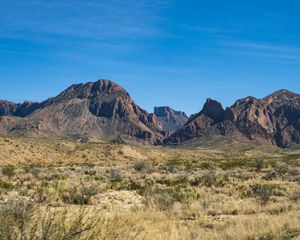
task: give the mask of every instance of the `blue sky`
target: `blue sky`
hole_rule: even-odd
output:
[[[205,1],[187,0],[141,0],[137,1],[115,0],[106,1],[60,0],[0,0],[0,98],[21,102],[27,99],[40,101],[57,94],[73,83],[86,82],[104,78],[114,80],[128,90],[137,104],[150,111],[156,106],[167,105],[191,114],[199,111],[207,97],[217,99],[225,106],[231,106],[236,99],[251,95],[259,98],[279,89],[284,88],[300,93],[300,2],[296,0],[230,0],[226,1],[216,0]]]

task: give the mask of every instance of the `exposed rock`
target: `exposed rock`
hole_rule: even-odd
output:
[[[235,131],[234,127],[232,123],[224,120],[225,116],[225,111],[220,103],[216,101],[208,98],[202,110],[202,111],[197,114],[191,116],[187,123],[177,131],[173,133],[165,139],[165,143],[170,144],[178,144],[183,142],[189,140],[197,138],[204,138],[213,135],[223,135]]]
[[[169,107],[166,106],[162,107],[155,107],[154,109],[154,113],[157,117],[162,126],[162,129],[167,132],[172,132],[177,130],[181,127],[186,123],[188,119],[187,115],[183,112],[179,111],[176,111]]]
[[[253,97],[249,97],[238,100],[229,108],[223,111],[221,104],[213,100],[208,99],[200,113],[193,115],[185,125],[177,131],[165,139],[165,143],[170,144],[176,144],[196,138],[200,139],[204,139],[208,137],[221,136],[242,136],[249,140],[276,145],[280,147],[289,147],[300,144],[300,95],[284,90],[280,90],[262,99],[257,99]],[[236,134],[238,132],[241,134]]]
[[[28,115],[36,110],[40,107],[40,104],[35,102],[25,101],[24,103],[20,104],[18,104],[4,100],[0,100],[0,116],[13,116],[24,117]]]
[[[33,103],[26,102],[22,104],[4,103],[2,109],[3,115],[26,116],[24,120],[15,125],[10,131],[15,133],[24,134],[33,133],[39,135],[68,136],[77,138],[88,137],[109,140],[127,139],[132,140],[140,139],[152,143],[159,143],[163,140],[163,136],[161,132],[161,127],[156,117],[142,109],[133,102],[129,94],[120,85],[108,80],[98,80],[100,81],[73,85],[56,97],[50,99],[38,105]]]
[[[127,91],[117,84],[108,80],[98,80],[100,81],[73,85],[57,96],[40,103],[25,101],[22,105],[0,99],[0,134],[28,135],[50,137],[48,136],[70,137],[86,142],[94,139],[105,140],[121,143],[133,140],[140,140],[155,144],[178,144],[191,140],[201,140],[218,138],[219,136],[223,138],[239,140],[243,139],[276,145],[280,147],[289,147],[300,146],[300,95],[286,90],[280,90],[262,99],[257,99],[253,97],[247,97],[236,101],[231,107],[224,109],[220,103],[208,98],[201,112],[193,115],[188,119],[185,113],[173,110],[169,107],[155,107],[155,114],[150,114],[134,103]]]

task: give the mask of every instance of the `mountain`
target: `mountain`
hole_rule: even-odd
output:
[[[188,118],[188,116],[183,112],[179,111],[175,111],[175,110],[171,108],[166,106],[161,106],[163,107],[155,107],[154,109],[154,113],[157,117],[162,126],[162,129],[167,132],[172,132],[177,130],[181,127],[187,122]]]
[[[24,117],[39,108],[39,103],[34,102],[26,101],[22,104],[15,104],[15,103],[4,100],[0,100],[0,116],[13,116]]]
[[[241,140],[252,140],[259,143],[264,143],[276,145],[280,147],[291,147],[300,144],[300,95],[284,90],[280,90],[262,99],[257,99],[253,97],[247,97],[236,101],[231,107],[224,109],[220,103],[211,99],[207,100],[201,112],[192,116],[185,125],[165,139],[165,144],[179,144],[191,140],[204,140],[210,138],[226,137],[230,139]]]
[[[51,136],[68,136],[78,138],[95,138],[99,139],[120,141],[127,140],[143,140],[155,144],[160,143],[163,139],[163,133],[159,122],[155,115],[147,112],[134,103],[128,92],[114,82],[107,80],[98,80],[100,81],[73,85],[64,91],[56,97],[48,99],[44,102],[37,104],[35,108],[25,107],[18,109],[19,105],[3,101],[0,103],[1,115],[4,116],[16,116],[21,117],[6,132],[13,134],[17,134]],[[1,121],[2,131],[8,124],[4,124],[4,119],[2,117]]]
[[[89,139],[95,139],[118,142],[131,141],[144,141],[152,144],[175,145],[196,141],[202,142],[220,139],[242,141],[252,141],[258,143],[275,145],[281,147],[291,147],[300,146],[300,95],[286,90],[280,90],[261,99],[250,97],[237,100],[232,106],[224,109],[221,103],[208,98],[201,111],[188,119],[185,113],[173,110],[169,107],[156,107],[153,114],[147,112],[134,103],[128,92],[116,83],[108,80],[98,80],[100,81],[72,85],[57,96],[40,103],[27,101],[21,104],[0,100],[0,134],[5,135],[55,137],[69,137],[85,141]]]

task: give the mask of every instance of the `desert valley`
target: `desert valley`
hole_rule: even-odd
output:
[[[19,104],[3,100],[0,101],[0,239],[29,239],[144,239],[148,240],[157,239],[248,239],[298,239],[300,230],[300,95],[286,90],[280,90],[261,99],[250,97],[237,100],[232,106],[224,109],[218,101],[208,98],[201,111],[188,117],[186,113],[167,107],[155,107],[154,112],[149,113],[137,105],[125,89],[108,79],[73,85],[58,95],[43,102],[26,102]]]

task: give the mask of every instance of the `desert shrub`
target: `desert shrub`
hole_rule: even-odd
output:
[[[214,172],[211,171],[207,172],[199,179],[202,184],[207,187],[209,187],[216,186],[217,184],[217,178],[215,172]]]
[[[224,170],[226,170],[238,168],[250,167],[251,165],[251,164],[250,160],[246,159],[231,159],[229,160],[230,159],[226,160],[222,162],[221,162],[219,166]]]
[[[299,169],[295,168],[289,168],[287,172],[289,175],[294,176],[299,176],[300,174],[300,173]]]
[[[291,200],[296,201],[300,201],[300,191],[299,191],[295,193],[291,196]]]
[[[82,205],[86,205],[90,203],[90,199],[94,196],[98,194],[99,192],[98,188],[95,186],[86,186],[82,185],[78,187],[76,186],[68,188],[64,193],[63,191],[62,197],[63,201],[68,204]]]
[[[44,186],[40,186],[36,189],[35,193],[34,198],[36,202],[41,203],[46,202],[47,198],[48,200],[49,194],[48,188],[47,188]]]
[[[15,201],[11,201],[4,205],[0,205],[0,239],[7,240],[20,239],[30,239],[25,237],[26,229],[27,229],[26,225],[29,221],[29,219],[33,216],[34,212],[34,208],[32,203],[26,202],[23,200],[19,200]]]
[[[189,175],[187,174],[182,174],[177,177],[173,179],[169,178],[171,179],[165,178],[158,179],[157,178],[156,183],[164,185],[171,187],[176,186],[186,186],[189,182]]]
[[[1,181],[0,179],[0,189],[11,190],[14,188],[14,185],[11,183],[5,181]]]
[[[38,167],[34,166],[28,171],[37,179],[41,179],[39,177],[42,172],[42,169]]]
[[[282,164],[276,167],[275,171],[276,171],[279,176],[283,176],[288,173],[289,169],[289,165],[285,163]]]
[[[177,202],[183,203],[186,204],[190,203],[192,200],[200,198],[199,197],[199,196],[194,190],[190,188],[185,188],[174,187],[170,188],[159,188],[151,189],[145,192],[144,195],[148,201],[148,202],[152,202],[161,210],[166,210],[170,208]]]
[[[252,196],[256,198],[262,205],[267,204],[270,200],[273,194],[276,187],[276,186],[268,184],[256,184],[250,187],[251,189]]]
[[[264,168],[265,168],[266,163],[265,160],[261,159],[256,159],[255,164],[255,169],[258,173],[259,172]]]
[[[201,169],[211,169],[213,167],[211,162],[201,162],[199,166]]]
[[[62,239],[67,240],[93,239],[97,240],[104,239],[108,240],[135,239],[141,236],[144,230],[129,220],[117,217],[107,220],[100,214],[95,214],[91,215],[89,209],[82,207],[76,210],[67,208],[63,209],[57,209],[48,207],[44,208],[23,200],[9,202],[4,205],[0,205],[0,240],[58,240]]]
[[[265,180],[269,181],[275,179],[277,176],[276,172],[272,170],[271,170],[267,172],[262,178]]]
[[[15,175],[15,173],[16,167],[13,165],[5,165],[2,169],[2,174],[6,176],[11,177]]]
[[[123,177],[121,171],[117,169],[111,169],[109,175],[110,181],[113,182],[121,182],[123,181]]]
[[[143,161],[136,161],[133,165],[134,170],[138,172],[145,172],[147,168],[147,166],[145,162]]]

